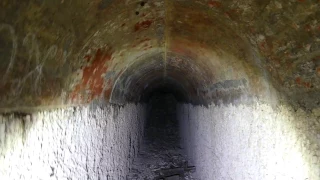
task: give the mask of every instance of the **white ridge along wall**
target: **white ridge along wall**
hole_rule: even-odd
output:
[[[312,112],[314,113],[307,113],[302,110],[295,111],[287,106],[280,106],[273,108],[266,104],[255,102],[254,104],[248,105],[212,105],[207,108],[202,106],[195,106],[187,104],[179,105],[178,112],[181,135],[184,146],[191,161],[196,167],[196,174],[200,180],[209,180],[213,179],[218,180],[226,179],[241,180],[247,179],[262,180],[278,179],[284,180],[288,179],[303,180],[307,179],[312,180],[320,180],[320,124],[319,109]]]
[[[72,179],[76,180],[87,179],[124,179],[129,170],[133,159],[138,152],[139,146],[142,140],[145,116],[145,109],[144,105],[137,105],[129,104],[123,107],[111,106],[111,105],[92,108],[88,107],[73,107],[33,113],[30,115],[0,115],[0,180],[17,180],[24,179],[28,180],[47,179],[67,180]]]

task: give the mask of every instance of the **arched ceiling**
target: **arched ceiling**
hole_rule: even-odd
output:
[[[268,101],[275,97],[283,97],[294,104],[309,108],[320,106],[320,2],[316,0],[270,0],[266,1],[252,0],[243,1],[231,0],[218,1],[208,0],[147,0],[143,1],[129,0],[93,0],[71,1],[27,0],[22,2],[17,0],[1,0],[0,5],[0,72],[2,72],[0,88],[0,107],[2,111],[52,107],[85,104],[98,100],[115,103],[124,103],[128,101],[138,101],[144,90],[158,87],[159,82],[172,85],[188,94],[189,101],[194,103],[233,102],[244,94]]]

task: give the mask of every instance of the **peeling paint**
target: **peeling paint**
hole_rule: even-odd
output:
[[[146,21],[139,22],[135,24],[134,29],[135,32],[145,29],[148,29],[151,25],[153,22],[152,20],[144,20]]]
[[[304,102],[316,107],[319,95],[307,94],[312,91],[320,93],[319,64],[301,69],[300,65],[315,59],[319,54],[320,43],[319,38],[319,4],[311,1],[302,1],[288,2],[283,0],[257,1],[252,0],[244,1],[228,0],[168,1],[158,0],[142,2],[103,0],[85,0],[77,2],[57,1],[52,2],[46,1],[41,2],[28,0],[23,2],[4,0],[0,7],[4,11],[0,11],[0,53],[3,84],[0,88],[0,108],[17,108],[21,106],[34,107],[69,105],[73,103],[87,103],[94,99],[103,98],[108,99],[110,89],[117,77],[105,78],[107,74],[121,72],[140,59],[157,57],[152,52],[166,52],[161,56],[165,58],[150,69],[148,77],[165,76],[183,84],[190,90],[190,94],[197,94],[191,87],[198,85],[195,89],[226,80],[244,78],[248,80],[251,95],[260,96],[266,92],[265,84],[269,84],[289,99],[294,99],[293,104],[304,101],[303,97],[311,95],[315,102]],[[102,60],[94,59],[99,56],[98,47],[112,46],[111,58]],[[184,61],[190,64],[189,72],[202,72],[190,76],[178,66],[186,67]],[[165,74],[156,69],[162,67],[162,62],[174,64],[166,64]],[[143,74],[144,70],[138,65],[134,73]],[[172,60],[177,56],[183,57],[181,62]],[[139,82],[141,87],[152,82]],[[300,77],[302,82],[296,83],[295,77]],[[104,57],[107,49],[100,48]],[[231,66],[233,74],[226,72]],[[201,70],[192,70],[197,66]]]
[[[107,62],[108,63],[111,59],[112,55],[111,50],[110,48],[104,48],[103,50],[99,49],[97,50],[95,55],[92,60],[90,56],[85,56],[86,59],[92,63],[83,69],[83,71],[81,83],[76,86],[71,94],[71,100],[75,100],[78,95],[83,91],[87,89],[90,91],[87,101],[88,102],[92,101],[95,98],[100,96],[103,91],[105,85],[105,81],[103,75],[107,72],[108,68]]]

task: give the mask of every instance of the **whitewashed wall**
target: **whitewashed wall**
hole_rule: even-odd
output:
[[[130,104],[123,107],[110,106],[93,108],[85,107],[81,107],[61,109],[40,112],[29,115],[0,115],[0,180],[16,180],[24,179],[28,180],[49,179],[69,180],[96,179],[100,179],[119,180],[124,179],[130,167],[133,158],[137,153],[143,133],[144,117],[144,106]]]
[[[312,112],[307,113],[302,110],[295,111],[285,106],[280,106],[273,108],[269,105],[257,102],[253,105],[241,105],[237,106],[229,105],[224,105],[218,106],[212,105],[208,108],[200,106],[184,105],[180,105],[178,114],[180,122],[181,134],[188,155],[196,167],[196,171],[200,180],[220,180],[224,179],[243,180],[251,179],[256,180],[271,180],[275,179],[284,180],[290,179],[299,180],[320,180],[320,124],[319,109]]]

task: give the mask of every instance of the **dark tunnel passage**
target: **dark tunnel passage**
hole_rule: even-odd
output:
[[[252,0],[241,1],[237,0],[102,0],[60,1],[38,0],[1,0],[0,5],[0,180],[150,180],[154,179],[171,180],[223,180],[227,179],[238,180],[256,179],[261,180],[279,179],[303,180],[320,180],[320,0],[270,0],[266,1]]]
[[[184,102],[186,99],[182,93],[169,86],[162,86],[152,90],[143,93],[142,97],[144,97],[143,102],[147,103],[146,122],[144,133],[144,139],[139,153],[133,163],[133,167],[130,174],[128,175],[127,179],[133,180],[146,179],[159,179],[178,180],[182,179],[189,180],[193,179],[192,173],[196,169],[188,164],[187,157],[181,145],[179,125],[177,113],[177,109],[178,103]]]
[[[158,89],[158,90],[154,92],[150,95],[149,100],[147,107],[147,127],[160,127],[177,126],[176,111],[177,101],[175,96],[169,91],[168,90],[170,89]]]
[[[308,114],[301,110],[294,111],[285,104],[275,106],[273,100],[277,95],[271,90],[271,85],[259,74],[250,76],[253,70],[235,66],[236,72],[231,69],[214,66],[206,66],[207,61],[193,61],[189,58],[173,55],[164,61],[162,52],[152,56],[143,57],[125,68],[117,79],[111,91],[107,90],[106,94],[111,96],[107,103],[105,94],[100,95],[101,99],[95,100],[88,105],[70,107],[34,112],[20,116],[9,114],[0,115],[0,163],[0,179],[47,179],[51,177],[62,180],[65,176],[76,179],[139,180],[171,180],[254,179],[307,179],[317,179],[319,156],[318,142],[319,138],[316,111]],[[101,88],[96,84],[100,78],[96,77],[85,82],[92,82],[91,86],[97,92]],[[213,58],[215,64],[228,64],[229,56],[224,59]],[[23,172],[15,172],[16,167],[24,168]],[[86,97],[92,98],[92,94],[88,93]],[[92,69],[93,76],[98,71]],[[32,169],[24,169],[30,165]],[[209,72],[208,67],[214,69]]]

